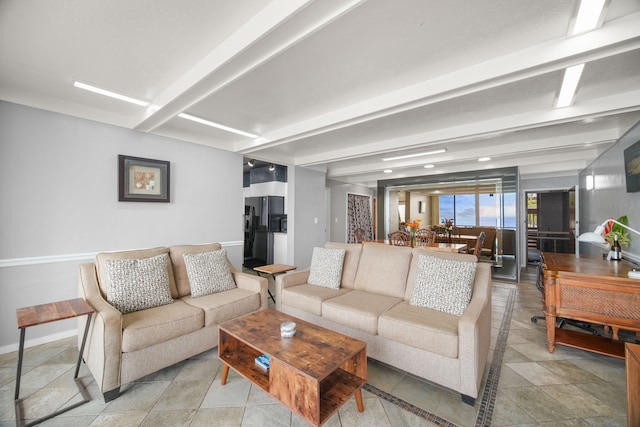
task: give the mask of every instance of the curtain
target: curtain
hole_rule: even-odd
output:
[[[366,240],[373,240],[373,233],[371,209],[371,197],[347,193],[347,220],[348,224],[347,239],[347,243],[355,243],[354,232],[358,228],[365,230]]]

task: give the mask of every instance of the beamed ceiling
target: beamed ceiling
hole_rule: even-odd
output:
[[[567,37],[578,2],[573,0],[451,0],[315,0],[183,0],[0,0],[0,99],[16,103],[227,150],[266,162],[326,170],[329,179],[372,186],[380,179],[518,166],[523,177],[575,175],[640,120],[640,0],[610,0],[601,28],[578,36]],[[573,105],[555,110],[554,103],[566,66],[586,63]],[[145,108],[74,88],[74,79],[151,103]],[[177,117],[181,112],[258,135],[251,139]],[[441,154],[388,161],[381,159],[445,148]],[[490,156],[489,162],[477,163],[478,157]]]

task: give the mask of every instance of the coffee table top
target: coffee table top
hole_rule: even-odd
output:
[[[259,312],[234,319],[219,325],[221,329],[266,354],[314,378],[319,379],[325,378],[337,369],[345,360],[354,355],[366,347],[366,343],[272,309],[266,309]],[[289,338],[283,338],[280,334],[280,324],[289,321],[296,322],[296,336]]]

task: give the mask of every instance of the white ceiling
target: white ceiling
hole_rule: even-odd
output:
[[[329,179],[375,186],[375,180],[519,165],[523,177],[573,175],[585,167],[640,119],[640,0],[610,0],[602,28],[568,39],[567,33],[578,2],[573,0],[393,0],[232,0],[0,0],[0,99],[227,150],[269,162],[326,169]],[[587,62],[573,107],[553,109],[565,67],[583,62]],[[149,107],[139,107],[72,87],[75,79],[152,103]],[[176,117],[181,112],[261,135],[254,140]],[[445,154],[386,162],[381,158],[432,150],[446,147]],[[491,162],[477,163],[480,156],[491,156]],[[425,163],[435,164],[434,169],[423,169]]]

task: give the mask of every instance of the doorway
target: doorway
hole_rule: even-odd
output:
[[[576,195],[575,188],[566,190],[530,191],[525,192],[526,212],[526,232],[527,252],[532,251],[566,253],[575,253],[576,249],[575,239],[576,227]]]

